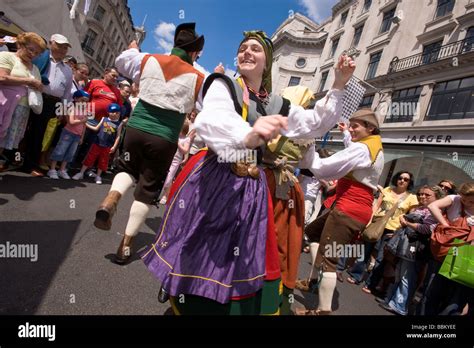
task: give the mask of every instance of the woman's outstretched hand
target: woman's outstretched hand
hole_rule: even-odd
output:
[[[252,131],[248,134],[244,140],[244,143],[247,148],[252,149],[262,145],[273,139],[279,135],[282,128],[286,130],[287,129],[288,121],[287,117],[284,117],[280,115],[272,115],[258,118],[253,127],[252,126]]]

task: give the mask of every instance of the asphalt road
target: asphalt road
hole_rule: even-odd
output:
[[[110,188],[111,175],[104,177],[104,185],[97,185],[93,181],[53,180],[46,178],[33,178],[28,175],[13,171],[0,173],[0,244],[38,244],[38,259],[34,263],[30,259],[12,258],[0,258],[0,314],[81,315],[160,315],[169,312],[169,305],[157,302],[159,283],[136,255],[131,263],[125,266],[118,266],[110,261],[122,238],[132,200],[132,189],[121,201],[110,232],[98,230],[92,224],[96,208]],[[363,293],[358,286],[338,282],[337,289],[333,301],[333,307],[338,315],[390,315],[374,301],[373,296]],[[163,208],[153,209],[135,240],[135,250],[140,250],[153,241],[154,235],[160,224]],[[315,308],[318,298],[312,294],[296,291],[294,307]],[[301,259],[300,276],[307,276],[310,266],[310,256],[304,253]]]

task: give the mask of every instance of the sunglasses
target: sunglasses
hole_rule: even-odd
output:
[[[444,185],[437,185],[443,189],[450,190],[452,190],[452,187],[451,187]]]
[[[409,178],[403,177],[399,177],[398,179],[399,181],[403,180],[405,182],[409,182],[412,180]]]

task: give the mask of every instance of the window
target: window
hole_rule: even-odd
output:
[[[102,20],[104,17],[105,13],[105,9],[99,5],[96,10],[93,16],[93,18],[97,20],[98,21],[102,21]]]
[[[383,33],[389,31],[391,26],[392,20],[394,18],[395,12],[395,8],[392,9],[384,13],[382,24],[380,31],[380,33]]]
[[[459,79],[440,83],[437,84],[434,89],[429,111],[428,110],[427,120],[438,120],[461,119],[474,118],[474,75],[463,79]]]
[[[406,122],[411,122],[414,116],[418,110],[418,103],[422,88],[421,86],[400,90],[395,91],[392,96],[392,101],[389,112],[385,119],[385,123]]]
[[[105,41],[102,41],[101,47],[97,54],[97,63],[100,65],[105,56],[105,49],[106,45]]]
[[[374,95],[367,95],[369,96],[364,96],[364,97],[361,102],[359,106],[359,108],[371,108],[374,99]]]
[[[290,79],[288,86],[288,87],[292,86],[296,86],[299,85],[301,78],[299,77],[291,76]]]
[[[93,49],[95,41],[97,37],[97,33],[90,29],[88,29],[86,36],[84,39],[84,40],[81,45],[81,46],[86,53],[92,56],[94,53],[94,49]]]
[[[467,31],[466,36],[464,40],[462,52],[463,53],[472,51],[474,48],[474,27],[470,27]]]
[[[378,51],[380,52],[375,53],[370,56],[370,61],[368,67],[366,78],[367,79],[371,79],[375,77],[377,71],[378,65],[380,61],[382,53],[382,51]]]
[[[104,69],[108,67],[107,62],[110,56],[110,50],[108,49],[107,48],[106,53],[103,58],[101,65]]]
[[[332,45],[330,54],[329,58],[330,58],[334,57],[339,43],[339,39],[340,39],[339,37],[337,38],[332,41]]]
[[[318,93],[324,91],[325,89],[325,84],[326,84],[329,72],[330,71],[326,71],[322,73],[322,75],[320,85],[318,91]]]
[[[454,8],[455,0],[438,0],[437,8],[436,13],[436,18],[442,17],[452,12],[453,8]]]
[[[353,44],[352,44],[355,48],[358,45],[363,31],[364,25],[361,25],[356,28],[355,29],[353,40]]]
[[[343,27],[344,26],[347,19],[348,13],[349,11],[348,10],[346,11],[345,12],[341,14],[341,18],[339,27]]]
[[[306,64],[306,59],[302,57],[301,57],[297,59],[296,66],[300,68],[303,68]]]
[[[443,41],[441,40],[423,47],[422,60],[422,64],[427,64],[432,63],[437,61]]]
[[[364,1],[363,12],[369,11],[368,10],[370,9],[372,2],[372,0],[366,0]]]

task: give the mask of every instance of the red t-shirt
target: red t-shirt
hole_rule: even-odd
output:
[[[86,86],[85,91],[90,94],[91,98],[90,100],[93,105],[95,114],[95,120],[100,121],[103,117],[108,116],[108,112],[107,107],[112,103],[116,103],[122,106],[123,104],[122,98],[119,90],[117,87],[105,84],[104,80],[93,80]]]

